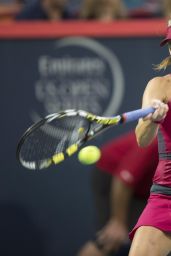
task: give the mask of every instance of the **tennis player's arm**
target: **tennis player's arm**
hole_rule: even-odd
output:
[[[141,119],[139,121],[137,126],[136,127],[135,131],[138,144],[143,147],[148,146],[153,140],[156,136],[158,131],[159,126],[158,124],[154,122],[154,117],[161,117],[161,119],[165,116],[167,112],[165,108],[166,104],[162,104],[165,105],[157,109],[159,109],[159,113],[157,112],[158,110],[157,110],[152,114],[148,115],[147,118]],[[154,100],[158,100],[162,102],[167,102],[166,91],[166,79],[165,79],[161,77],[157,77],[150,80],[144,92],[142,103],[142,108],[146,107],[153,106],[152,104]]]

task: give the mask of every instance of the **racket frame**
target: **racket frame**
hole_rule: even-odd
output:
[[[57,164],[63,161],[67,157],[69,157],[77,151],[84,144],[89,140],[93,138],[100,133],[105,130],[115,125],[133,121],[145,116],[150,113],[154,112],[156,110],[150,107],[148,108],[135,110],[133,111],[127,112],[123,114],[112,117],[103,117],[81,110],[70,109],[56,113],[51,114],[40,120],[36,123],[29,127],[25,132],[19,141],[16,152],[16,156],[19,162],[24,166],[30,169],[36,169],[37,167],[35,163],[30,161],[30,166],[21,158],[20,153],[22,147],[27,137],[31,135],[35,131],[46,123],[51,123],[53,120],[69,116],[79,116],[86,119],[89,123],[85,136],[77,141],[77,142],[71,145],[63,152],[57,153],[49,158],[44,160],[39,160],[42,161],[42,168],[37,169],[43,169],[48,167],[52,164]],[[98,124],[93,128],[93,124]]]

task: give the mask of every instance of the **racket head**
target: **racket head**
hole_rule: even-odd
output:
[[[18,144],[16,154],[19,161],[23,166],[29,169],[35,170],[39,170],[47,168],[53,164],[57,164],[61,162],[65,159],[73,154],[85,143],[87,139],[87,135],[90,129],[90,121],[85,118],[87,112],[81,111],[71,110],[67,110],[62,112],[49,115],[39,121],[28,128],[21,138]]]

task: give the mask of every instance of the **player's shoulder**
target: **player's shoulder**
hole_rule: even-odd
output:
[[[147,88],[152,88],[150,89],[155,88],[155,89],[158,88],[158,89],[161,88],[162,90],[163,86],[167,86],[165,85],[167,84],[171,86],[171,74],[167,74],[169,75],[162,76],[158,76],[154,77],[151,79],[149,81],[147,85]]]
[[[171,74],[167,74],[169,75],[161,76],[156,76],[150,79],[149,82],[150,84],[157,83],[161,83],[166,81],[169,80],[171,81]]]

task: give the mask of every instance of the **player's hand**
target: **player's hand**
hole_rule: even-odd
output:
[[[157,99],[153,99],[155,100],[152,100],[151,106],[156,109],[155,111],[144,118],[144,120],[150,120],[154,122],[159,122],[163,121],[167,114],[169,107],[168,109],[168,105]]]
[[[110,220],[106,226],[99,232],[98,231],[97,238],[98,242],[103,245],[103,249],[105,252],[109,252],[112,250],[117,251],[120,247],[123,244],[128,242],[128,231],[125,225],[122,223],[116,220]]]
[[[105,254],[97,248],[95,244],[93,242],[89,242],[84,245],[84,246],[77,255],[78,256],[104,256],[107,254]]]

